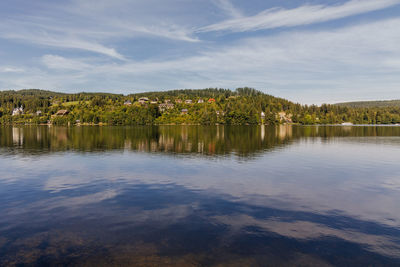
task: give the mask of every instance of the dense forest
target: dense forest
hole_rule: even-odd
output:
[[[372,106],[355,106],[340,104],[333,105],[325,104],[320,106],[312,105],[303,105],[269,95],[251,88],[239,88],[233,91],[226,89],[209,88],[201,90],[178,90],[132,94],[128,95],[104,93],[79,93],[71,94],[32,89],[16,91],[0,91],[0,124],[50,124],[59,125],[92,124],[117,125],[190,124],[199,124],[203,125],[224,124],[229,125],[262,124],[272,125],[285,123],[304,124],[338,124],[342,123],[367,124],[400,124],[400,105],[390,105],[378,107]]]
[[[350,102],[338,103],[335,105],[344,106],[342,107],[361,108],[381,108],[396,107],[400,107],[400,100],[386,100],[382,101],[364,101]]]

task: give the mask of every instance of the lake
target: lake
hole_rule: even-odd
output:
[[[236,126],[73,127],[26,126],[22,127],[0,127],[0,266],[28,265],[33,266],[124,266],[128,265],[149,266],[400,266],[400,127],[378,126]]]

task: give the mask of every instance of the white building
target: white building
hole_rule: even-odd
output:
[[[145,97],[140,97],[142,98],[139,98],[138,102],[141,104],[145,104],[149,102],[149,98]]]
[[[23,113],[23,108],[22,106],[18,108],[14,108],[13,113],[12,111],[12,116],[22,115]]]

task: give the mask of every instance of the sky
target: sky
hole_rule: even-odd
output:
[[[189,88],[198,89],[213,87],[233,89],[246,86],[280,97],[305,104],[316,104],[360,100],[400,99],[400,0],[209,0],[34,0],[0,0],[0,90],[34,88],[65,92],[96,92],[129,93]]]

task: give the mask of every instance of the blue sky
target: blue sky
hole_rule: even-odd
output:
[[[250,86],[267,93],[303,103],[330,103],[353,100],[400,99],[400,0],[308,0],[250,0],[73,0],[63,1],[41,0],[1,0],[0,5],[0,89],[37,88],[67,92],[94,91],[124,93],[187,88],[197,89],[211,87],[232,88]]]

